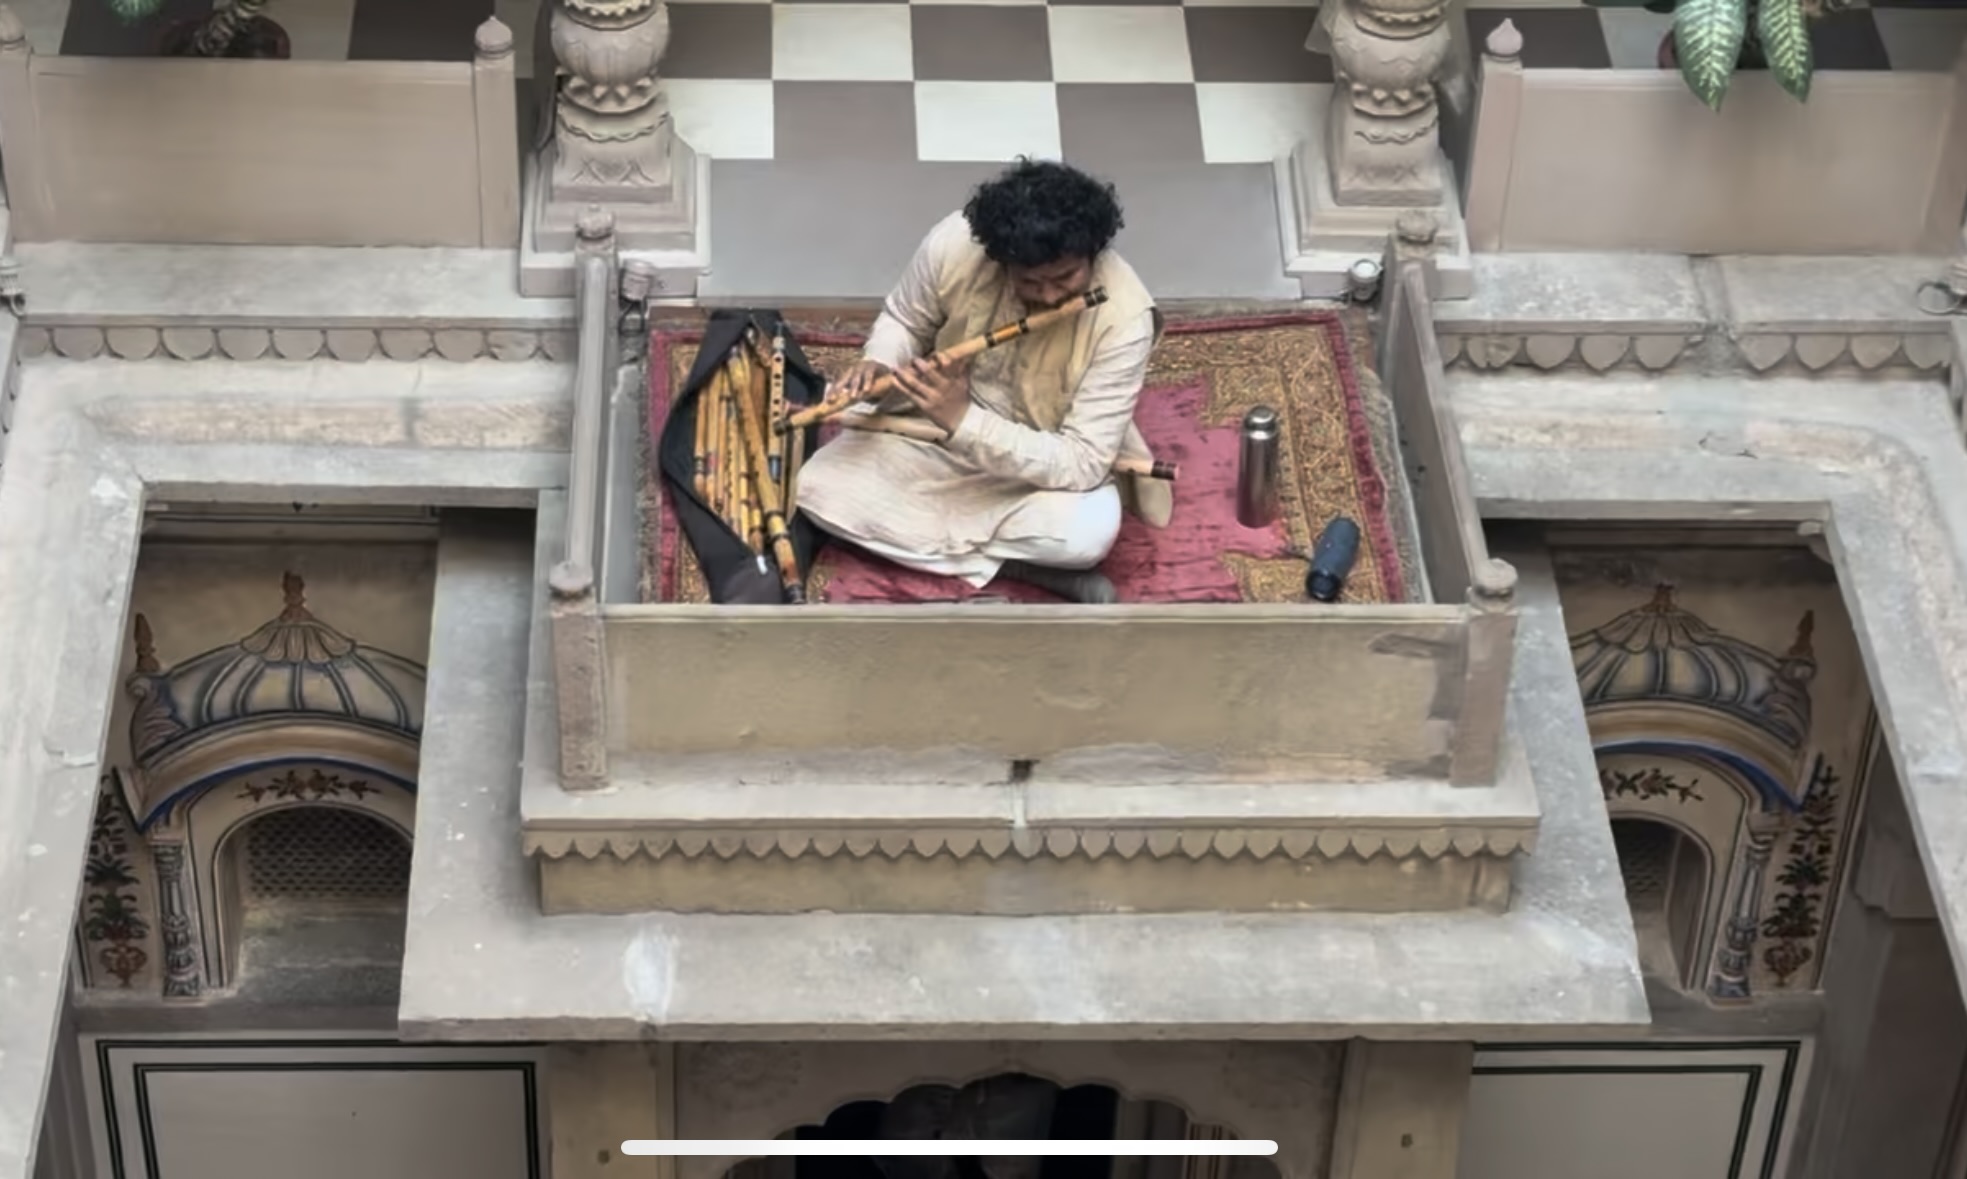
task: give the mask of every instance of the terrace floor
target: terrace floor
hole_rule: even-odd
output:
[[[1162,298],[1295,299],[1298,288],[1283,274],[1272,160],[1312,133],[1316,93],[1330,85],[1330,60],[1303,49],[1317,9],[1305,0],[914,0],[679,0],[668,5],[672,36],[662,69],[678,132],[712,160],[712,266],[700,292],[717,300],[879,297],[924,231],[1006,160],[1020,154],[1066,158],[1116,182],[1129,216],[1120,247]],[[299,59],[466,59],[476,24],[496,13],[517,34],[523,134],[539,106],[530,81],[544,47],[534,45],[539,0],[275,0],[269,14],[289,29]],[[1637,9],[1597,9],[1570,3],[1476,0],[1457,12],[1473,45],[1505,16],[1523,30],[1530,67],[1649,68],[1668,19]],[[1820,69],[1946,69],[1967,31],[1967,8],[1918,0],[1839,12],[1815,30]],[[12,0],[37,52],[113,56],[150,53],[162,26],[195,14],[211,0],[165,0],[159,14],[131,24],[114,16],[107,0]]]

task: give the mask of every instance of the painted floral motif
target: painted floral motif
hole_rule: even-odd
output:
[[[139,884],[132,854],[134,838],[112,785],[106,785],[99,797],[84,878],[86,891],[82,924],[83,937],[95,950],[97,962],[126,988],[147,963],[147,954],[140,944],[149,935],[149,927],[139,905],[136,889]]]
[[[1601,768],[1599,774],[1603,793],[1606,798],[1630,796],[1643,801],[1669,797],[1681,803],[1703,801],[1703,796],[1698,792],[1699,780],[1695,779],[1683,785],[1673,775],[1654,768],[1631,772]]]
[[[243,784],[239,797],[259,803],[270,799],[274,801],[306,801],[311,802],[348,797],[358,800],[378,791],[365,780],[343,780],[339,775],[325,774],[320,769],[310,769],[304,776],[299,771],[291,770],[262,784],[250,783]]]
[[[1815,958],[1815,942],[1822,929],[1822,906],[1831,881],[1838,803],[1832,789],[1840,782],[1834,771],[1819,756],[1802,802],[1786,859],[1776,881],[1785,889],[1773,898],[1771,911],[1762,924],[1761,933],[1774,942],[1764,950],[1763,961],[1780,985],[1784,986]]]

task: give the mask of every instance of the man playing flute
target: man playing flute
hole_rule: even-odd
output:
[[[956,577],[980,588],[1001,574],[1079,603],[1116,602],[1113,583],[1097,569],[1118,538],[1124,498],[1151,523],[1165,526],[1173,503],[1167,483],[1113,474],[1116,458],[1150,458],[1133,419],[1151,352],[1162,334],[1163,318],[1134,270],[1110,246],[1124,222],[1113,188],[1064,164],[1021,159],[928,233],[873,324],[861,361],[835,388],[854,393],[892,371],[897,392],[847,412],[920,413],[946,433],[940,443],[873,431],[845,431],[808,458],[799,475],[798,508],[826,532],[906,567]],[[940,367],[929,358],[941,349],[1073,299],[1098,286],[1106,302],[963,362]]]

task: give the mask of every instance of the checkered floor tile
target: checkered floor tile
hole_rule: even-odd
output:
[[[1283,153],[1306,133],[1311,88],[1331,81],[1330,61],[1303,48],[1316,11],[1312,0],[743,0],[672,0],[665,78],[675,122],[686,139],[715,158],[895,162],[994,162],[1014,156],[1067,157],[1091,165],[1260,163]],[[516,32],[522,77],[530,71],[539,0],[274,0],[269,13],[291,32],[296,58],[468,59],[474,26],[495,12]],[[1532,68],[1653,68],[1671,19],[1636,8],[1590,8],[1569,0],[1470,0],[1461,14],[1474,45],[1505,18],[1525,36],[1524,61]],[[1814,28],[1820,69],[1949,69],[1967,32],[1967,0],[1914,0],[1840,12]],[[132,26],[111,15],[107,0],[12,0],[38,53],[121,55],[151,53],[163,26],[196,14],[212,0],[167,0],[160,15]]]

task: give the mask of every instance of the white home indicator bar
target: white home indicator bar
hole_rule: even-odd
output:
[[[623,1155],[670,1157],[834,1157],[874,1156],[899,1157],[1079,1156],[1174,1157],[1275,1156],[1278,1144],[1270,1140],[1200,1140],[1178,1139],[1138,1140],[991,1140],[944,1139],[928,1140],[819,1140],[815,1139],[731,1140],[658,1140],[625,1140],[620,1147]]]

